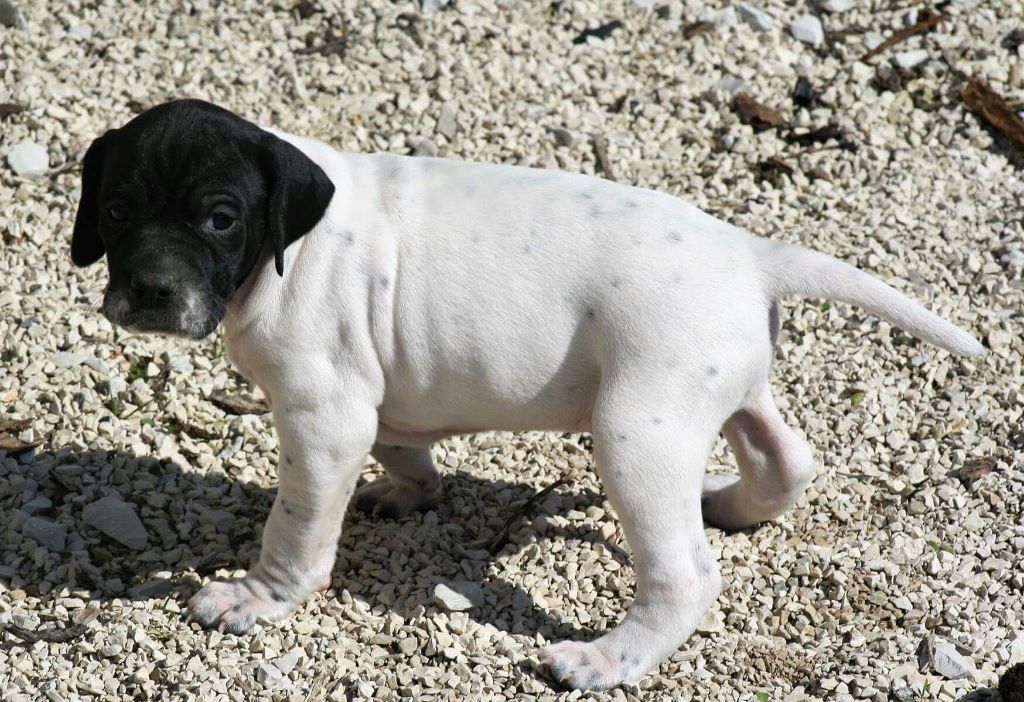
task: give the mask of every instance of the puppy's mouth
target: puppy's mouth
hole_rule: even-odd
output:
[[[167,304],[155,309],[133,309],[126,296],[117,292],[108,290],[101,308],[102,313],[111,323],[136,333],[157,333],[186,338],[192,340],[201,340],[214,331],[224,313],[224,305],[219,303],[202,305],[194,295],[184,301]]]

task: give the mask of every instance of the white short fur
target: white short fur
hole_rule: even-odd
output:
[[[260,618],[280,618],[329,580],[344,512],[368,451],[384,464],[388,476],[365,487],[360,497],[399,514],[436,501],[439,480],[427,447],[437,438],[480,429],[592,431],[597,470],[632,548],[638,591],[624,622],[593,642],[557,642],[540,653],[555,675],[576,688],[606,688],[641,675],[683,644],[720,591],[720,578],[701,520],[734,529],[777,517],[796,500],[814,475],[811,449],[781,420],[768,387],[779,296],[796,293],[854,302],[940,347],[964,354],[982,350],[974,339],[879,281],[833,258],[794,246],[759,239],[670,196],[569,173],[433,159],[340,153],[320,142],[279,133],[320,165],[337,186],[336,194],[321,223],[287,250],[283,278],[270,260],[252,275],[232,302],[224,321],[229,357],[268,394],[280,439],[279,491],[263,535],[260,563],[241,580],[209,584],[189,602],[194,617],[238,632]],[[723,431],[738,457],[740,477],[704,479],[705,463],[719,433]]]

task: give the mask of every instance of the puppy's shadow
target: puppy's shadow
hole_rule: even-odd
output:
[[[15,574],[9,585],[41,597],[58,596],[63,589],[84,591],[96,602],[114,599],[176,601],[181,609],[204,577],[249,567],[259,556],[259,540],[277,490],[220,471],[187,471],[171,460],[137,456],[127,451],[77,452],[68,448],[20,456],[5,463],[8,481],[34,480],[51,505],[33,514],[67,526],[68,546],[60,559],[70,567],[58,571],[27,556],[11,560]],[[536,501],[537,490],[529,484],[488,479],[462,470],[443,474],[445,496],[437,510],[393,521],[367,516],[349,507],[328,598],[345,591],[376,609],[392,611],[406,619],[441,611],[431,598],[437,584],[463,580],[480,584],[484,601],[466,612],[470,618],[514,634],[544,633],[549,639],[592,638],[594,634],[537,606],[533,596],[520,585],[500,577],[498,563],[532,544],[544,550],[552,537],[604,543],[618,561],[627,563],[627,553],[592,529],[574,523],[538,534],[530,529],[527,517],[603,504],[602,494],[565,485]],[[134,551],[103,535],[84,522],[81,510],[88,504],[113,491],[133,506],[147,529],[148,542],[144,550]],[[15,526],[28,516],[12,511]],[[55,572],[66,572],[61,582],[52,582]],[[15,496],[14,509],[25,503]]]

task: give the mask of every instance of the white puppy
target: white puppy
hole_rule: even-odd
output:
[[[440,484],[428,444],[444,436],[491,429],[593,431],[596,466],[634,554],[638,593],[623,623],[594,642],[559,642],[541,651],[541,660],[572,687],[600,689],[640,676],[681,646],[720,591],[720,577],[701,522],[737,529],[777,517],[793,504],[815,474],[810,447],[782,422],[767,384],[777,326],[777,298],[794,293],[855,303],[930,342],[954,352],[972,354],[982,350],[974,339],[877,280],[833,258],[783,243],[760,240],[670,196],[568,173],[432,159],[340,153],[319,142],[279,133],[322,167],[338,192],[321,222],[287,252],[283,279],[267,263],[231,305],[225,323],[228,355],[272,399],[283,459],[278,497],[264,532],[261,565],[240,582],[208,585],[192,602],[193,610],[215,609],[222,619],[282,616],[316,586],[329,580],[343,513],[368,450],[385,466],[388,475],[363,489],[402,512],[433,502]],[[706,460],[721,430],[737,454],[742,479],[704,476]],[[281,603],[267,595],[283,582],[294,583]]]
[[[264,255],[232,295],[223,318],[228,355],[269,397],[280,442],[279,491],[264,531],[260,563],[240,580],[210,583],[190,600],[190,611],[203,623],[242,633],[259,618],[282,618],[314,590],[328,584],[344,513],[368,451],[385,466],[387,476],[365,487],[360,499],[394,515],[435,504],[440,482],[428,445],[444,436],[490,429],[592,431],[596,467],[633,552],[637,595],[621,624],[594,641],[554,643],[539,654],[557,677],[575,688],[606,688],[643,675],[685,642],[720,590],[720,576],[701,521],[733,529],[776,518],[797,500],[814,475],[811,449],[781,420],[767,384],[778,325],[777,299],[793,293],[854,303],[933,344],[963,355],[982,351],[975,339],[871,276],[825,255],[784,243],[762,240],[664,194],[560,172],[432,159],[341,153],[318,141],[275,133],[323,170],[335,190],[319,223],[284,250],[280,276],[273,258]],[[719,433],[724,432],[739,461],[739,477],[705,478],[705,464]],[[168,299],[175,286],[161,282],[130,287],[140,305]],[[233,226],[223,215],[209,220],[210,237]],[[118,223],[131,215],[115,209],[108,215]],[[111,260],[116,237],[103,238]]]

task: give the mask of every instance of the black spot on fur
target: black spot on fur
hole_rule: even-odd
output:
[[[580,655],[580,660],[578,666],[581,667],[588,667],[590,664],[590,660],[586,653]]]
[[[352,245],[355,241],[355,235],[350,231],[345,231],[343,234],[344,240],[347,245]]]
[[[660,417],[653,417],[652,422],[655,425],[660,425],[664,422],[663,421]]]
[[[624,203],[626,208],[636,208],[640,205],[634,200],[628,200]]]
[[[670,242],[675,243],[680,243],[682,240],[682,236],[677,232],[669,232],[666,237]]]
[[[587,216],[592,219],[599,219],[602,217],[603,213],[600,207],[596,205],[590,206],[587,211]]]
[[[586,314],[587,318],[592,320],[596,318],[596,312],[593,308],[589,308],[586,310]]]
[[[613,288],[618,289],[622,287],[623,282],[621,278],[614,278],[611,282],[611,284]]]
[[[284,460],[286,460],[286,464],[291,465],[293,464],[293,459],[289,456]]]
[[[523,252],[524,254],[528,254],[532,253],[532,246],[528,244],[523,247]]]
[[[243,605],[239,603],[232,606],[230,611],[235,612],[237,612],[241,610]]]
[[[578,194],[579,199],[585,201],[589,201],[593,199],[593,196],[590,192],[583,191]]]
[[[276,590],[272,590],[271,595],[272,599],[276,602],[285,602],[287,598],[283,594]]]
[[[388,289],[391,285],[391,281],[389,277],[385,275],[379,276],[379,283],[384,289]]]
[[[612,437],[617,441],[621,442],[625,442],[628,438],[626,434],[622,432],[615,432]]]
[[[709,366],[706,370],[707,375],[711,377],[716,377],[719,372],[716,366]]]
[[[289,505],[282,503],[282,507],[285,514],[289,516],[293,514],[293,510]]]

